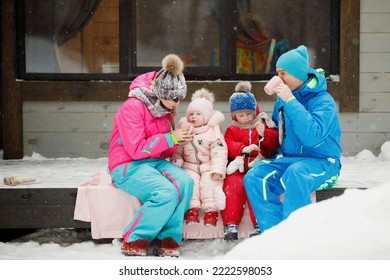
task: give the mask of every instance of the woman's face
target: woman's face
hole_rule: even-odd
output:
[[[304,84],[304,82],[298,79],[287,72],[283,69],[278,67],[276,67],[276,70],[278,75],[289,88],[292,91],[296,90]]]
[[[176,98],[172,100],[162,99],[160,99],[162,104],[168,109],[170,110],[174,110],[175,108],[179,106],[180,102],[180,99]]]

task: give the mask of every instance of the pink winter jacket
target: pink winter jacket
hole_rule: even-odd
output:
[[[182,168],[185,169],[190,169],[200,174],[206,170],[211,172],[209,173],[219,173],[225,177],[226,173],[227,157],[227,147],[220,129],[220,126],[224,119],[223,113],[215,111],[213,116],[210,119],[208,125],[198,128],[190,128],[190,131],[195,134],[193,140],[183,146],[172,155],[171,159],[183,159],[184,162]],[[183,117],[179,123],[179,127],[182,128],[190,126],[185,117]],[[222,140],[223,145],[220,144]]]
[[[130,97],[122,105],[115,116],[113,125],[108,154],[108,163],[110,172],[120,165],[136,160],[151,158],[168,158],[178,147],[174,144],[169,133],[173,127],[173,117],[170,113],[162,117],[154,117],[144,103],[135,97]],[[154,77],[152,75],[146,79]]]

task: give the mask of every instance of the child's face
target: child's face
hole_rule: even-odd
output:
[[[298,79],[287,72],[281,68],[277,67],[276,70],[278,74],[278,75],[289,88],[292,92],[293,91],[297,89],[302,86],[304,82]]]
[[[195,128],[196,127],[199,127],[205,124],[205,120],[203,115],[198,111],[193,111],[188,115],[187,120],[188,122],[193,124]]]
[[[241,124],[246,124],[250,123],[254,120],[255,116],[253,112],[249,111],[240,111],[234,114],[237,122]]]

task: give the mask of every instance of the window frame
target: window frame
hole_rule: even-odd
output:
[[[120,66],[119,73],[26,73],[25,41],[24,0],[17,0],[16,5],[18,56],[17,76],[21,79],[25,80],[56,81],[87,81],[94,80],[113,81],[132,80],[139,74],[150,71],[158,70],[160,67],[147,67],[137,66],[136,50],[136,27],[135,23],[136,19],[136,1],[119,1],[119,29],[120,43],[119,52]],[[226,1],[220,0],[221,21],[220,44],[220,60],[222,64],[218,67],[211,67],[204,66],[193,67],[189,66],[185,68],[184,73],[188,80],[213,80],[217,79],[224,80],[248,80],[253,81],[270,79],[274,74],[246,74],[236,73],[236,45],[234,44],[236,36],[235,27],[237,25],[236,18],[236,0],[232,0]],[[338,65],[339,51],[339,38],[337,37],[332,40],[331,49],[331,70],[327,71],[334,73],[333,69],[339,69]],[[336,8],[336,12],[332,12],[332,22],[336,22],[341,18]],[[342,24],[338,23],[339,30],[331,24],[332,33],[338,33]],[[341,10],[340,0],[331,0],[333,7],[339,4]]]

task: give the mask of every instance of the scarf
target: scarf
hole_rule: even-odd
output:
[[[163,105],[161,101],[156,95],[154,92],[146,88],[135,88],[129,92],[128,97],[134,97],[142,101],[147,107],[151,113],[154,117],[161,117],[170,113],[172,113],[172,110],[170,110]]]
[[[285,120],[284,111],[284,107],[281,107],[279,110],[279,142],[280,146],[282,146],[285,138]]]

